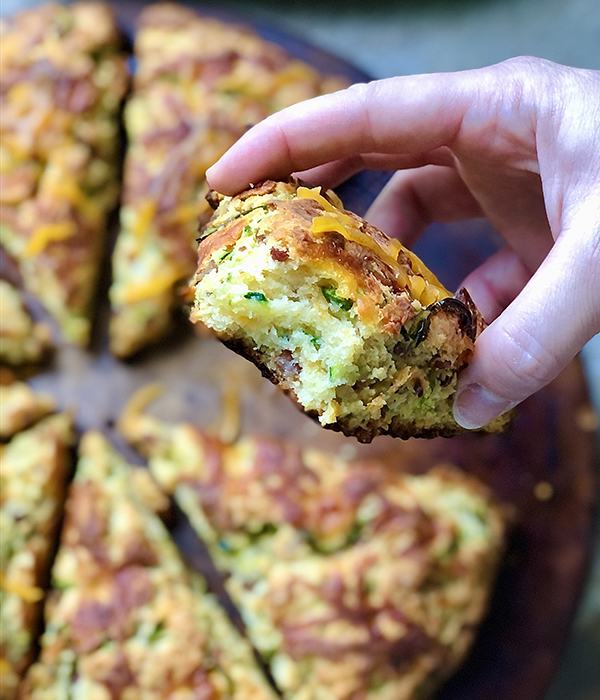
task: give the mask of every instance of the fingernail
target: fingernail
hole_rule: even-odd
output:
[[[514,406],[515,404],[492,393],[480,385],[475,383],[470,384],[459,390],[454,402],[453,410],[455,419],[458,424],[469,430],[478,429]]]

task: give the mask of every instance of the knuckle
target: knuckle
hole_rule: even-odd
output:
[[[522,56],[513,57],[506,60],[504,64],[509,66],[517,70],[528,70],[533,67],[537,67],[545,62],[544,59],[528,55],[520,55]]]
[[[503,83],[507,89],[507,93],[513,96],[515,107],[522,103],[535,105],[545,98],[547,94],[555,84],[554,74],[563,68],[547,60],[532,56],[518,56],[499,63],[496,67]]]
[[[501,362],[511,383],[522,386],[523,390],[528,394],[544,385],[556,376],[562,367],[562,363],[555,349],[538,339],[535,334],[527,330],[526,325],[507,325],[503,330],[502,341],[498,343],[496,355]]]
[[[374,88],[373,84],[361,83],[356,83],[349,86],[345,91],[349,95],[359,103],[367,103],[373,94]]]
[[[498,65],[519,79],[524,80],[531,80],[532,76],[538,76],[546,74],[550,71],[558,69],[560,67],[545,59],[533,56],[525,55],[507,59]]]

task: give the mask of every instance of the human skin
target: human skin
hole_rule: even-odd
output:
[[[211,187],[226,194],[236,194],[252,182],[296,174],[310,182],[331,188],[365,167],[397,171],[365,215],[370,222],[411,247],[432,221],[445,222],[486,216],[505,239],[506,246],[471,273],[463,282],[490,325],[480,334],[471,364],[460,376],[454,409],[456,421],[468,429],[478,428],[549,383],[600,329],[600,71],[580,70],[524,56],[482,69],[455,73],[397,77],[357,86],[295,105],[264,120],[244,135],[207,173]]]

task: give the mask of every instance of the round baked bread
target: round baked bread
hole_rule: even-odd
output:
[[[201,233],[192,320],[206,324],[228,346],[253,361],[267,377],[289,393],[307,413],[324,425],[367,442],[380,433],[404,438],[448,436],[464,431],[453,419],[452,408],[458,372],[468,364],[476,338],[486,324],[465,289],[453,296],[412,252],[346,209],[333,192],[305,186],[296,181],[284,182],[266,181],[231,198],[211,192],[208,199],[216,211]],[[485,426],[485,431],[498,432],[508,424],[507,415]]]

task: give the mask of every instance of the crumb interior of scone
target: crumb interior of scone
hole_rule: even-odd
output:
[[[452,371],[432,373],[423,368],[445,338],[436,333],[433,322],[425,337],[419,340],[417,335],[428,312],[424,309],[405,326],[400,336],[385,334],[376,323],[370,323],[359,316],[356,303],[347,297],[336,279],[314,266],[293,258],[280,261],[274,259],[265,235],[270,214],[259,208],[248,217],[242,234],[233,247],[213,252],[214,267],[196,285],[196,307],[198,316],[222,337],[234,339],[260,354],[265,365],[278,377],[285,375],[285,380],[304,409],[317,414],[322,424],[330,424],[342,418],[350,429],[376,421],[385,428],[395,419],[415,420],[428,427],[447,419],[452,412],[449,401],[445,412],[439,408],[453,392],[456,379]]]

